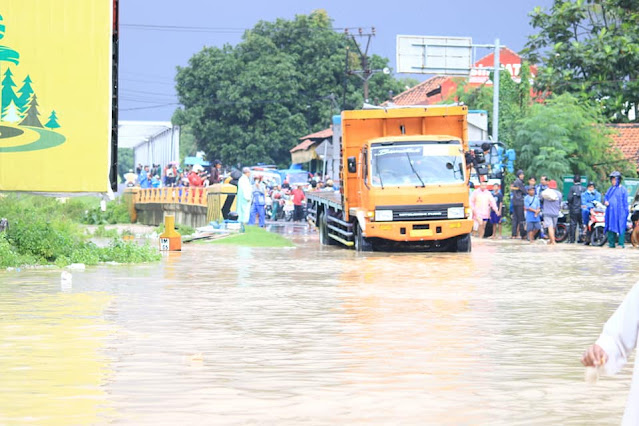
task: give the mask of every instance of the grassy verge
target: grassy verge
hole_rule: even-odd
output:
[[[175,230],[182,236],[186,236],[194,234],[196,230],[194,228],[187,225],[176,224],[175,226]],[[165,229],[164,224],[162,224],[154,229],[157,234],[161,234],[163,233]]]
[[[281,235],[269,232],[261,228],[253,226],[245,226],[245,233],[231,235],[231,236],[210,242],[206,243],[209,244],[234,245],[238,246],[255,247],[293,247],[294,245],[291,241]]]
[[[0,217],[8,218],[9,228],[0,234],[0,268],[30,265],[45,265],[54,264],[62,267],[72,263],[96,264],[100,262],[138,263],[161,260],[161,256],[157,249],[132,243],[127,243],[115,238],[108,247],[101,248],[90,242],[80,223],[86,216],[87,207],[91,209],[90,204],[95,200],[70,200],[63,204],[53,198],[38,196],[11,194],[0,199]]]

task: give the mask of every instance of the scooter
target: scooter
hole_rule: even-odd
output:
[[[593,246],[603,246],[607,239],[604,231],[605,227],[605,213],[606,207],[599,202],[595,201],[594,203],[595,207],[590,210],[589,220],[586,229],[585,240],[587,245],[588,241]]]
[[[284,217],[285,221],[291,221],[293,220],[294,212],[294,205],[292,199],[287,199],[289,200],[286,200],[284,205],[282,209],[284,214]]]

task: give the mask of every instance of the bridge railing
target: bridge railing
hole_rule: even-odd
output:
[[[127,188],[123,196],[128,204],[130,220],[136,223],[138,216],[138,210],[135,205],[156,204],[164,204],[200,206],[206,208],[206,216],[203,220],[207,222],[223,220],[229,212],[236,210],[235,197],[238,187],[228,184],[215,184],[208,187],[174,187],[152,188],[143,189],[138,187],[131,188]]]
[[[134,200],[136,204],[151,203],[165,203],[207,206],[207,188],[203,187],[164,187],[160,188],[155,188],[137,189]]]

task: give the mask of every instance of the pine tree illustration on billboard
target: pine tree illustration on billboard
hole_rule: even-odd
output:
[[[36,85],[29,74],[23,74],[24,78],[19,89],[15,81],[20,70],[20,53],[7,46],[0,45],[0,74],[2,78],[0,82],[0,152],[19,152],[32,151],[52,148],[63,144],[66,140],[65,136],[58,130],[62,127],[57,113],[54,109],[49,113],[48,120],[44,125],[42,123],[38,97],[35,89]],[[2,15],[0,15],[0,41],[5,37],[6,29]]]

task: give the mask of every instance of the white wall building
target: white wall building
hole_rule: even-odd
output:
[[[173,126],[171,122],[133,121],[119,121],[118,126],[118,148],[132,148],[134,151],[134,164],[150,165],[155,164],[159,164],[165,166],[170,162],[180,160],[179,156],[180,130],[179,126]]]

